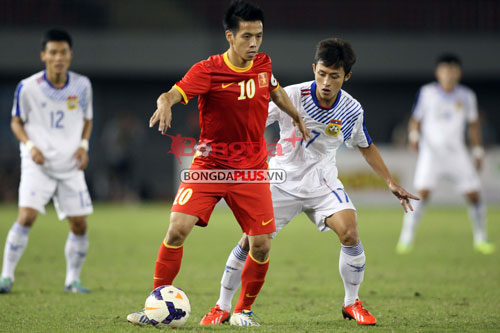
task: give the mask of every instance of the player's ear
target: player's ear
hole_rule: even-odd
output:
[[[316,64],[314,63],[312,65],[314,75],[316,71]]]
[[[344,82],[348,81],[351,77],[352,76],[352,72],[349,72],[346,76],[345,74],[344,81]]]
[[[233,35],[232,31],[228,29],[228,30],[225,31],[225,36],[227,41],[231,44],[233,43],[234,36]]]
[[[43,49],[40,53],[40,58],[42,62],[45,62],[45,52]]]

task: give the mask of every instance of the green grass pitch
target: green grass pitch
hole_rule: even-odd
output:
[[[266,282],[253,308],[262,320],[262,326],[251,330],[270,332],[335,332],[360,331],[427,332],[500,331],[500,248],[494,255],[484,256],[473,252],[470,224],[465,207],[441,207],[431,206],[424,216],[413,253],[399,257],[394,251],[401,224],[402,209],[394,207],[358,207],[359,229],[367,257],[365,279],[360,291],[360,298],[377,319],[377,327],[363,327],[342,318],[341,309],[344,291],[338,270],[339,241],[333,232],[319,233],[302,213],[272,242],[271,261]],[[49,208],[47,215],[40,215],[30,235],[29,245],[16,271],[16,281],[11,294],[0,295],[0,332],[63,332],[72,331],[103,332],[142,332],[155,330],[151,327],[140,328],[127,323],[126,314],[141,309],[150,290],[157,251],[167,229],[169,212],[168,204],[120,205],[97,204],[89,222],[90,249],[82,274],[82,282],[93,291],[90,295],[64,294],[63,289],[65,266],[63,250],[68,230],[66,222],[58,222],[53,208]],[[206,328],[198,325],[200,319],[218,298],[220,278],[227,256],[240,236],[240,231],[229,209],[215,209],[208,228],[195,228],[185,244],[183,264],[174,284],[185,290],[191,300],[192,312],[187,324],[179,331],[216,331],[243,330],[226,325]],[[0,243],[2,247],[7,233],[16,216],[17,207],[0,205]],[[500,244],[500,207],[490,205],[488,214],[490,238],[499,248]]]

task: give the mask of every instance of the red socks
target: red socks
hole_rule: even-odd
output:
[[[155,267],[154,279],[153,284],[153,289],[163,285],[171,285],[174,279],[178,273],[180,269],[182,259],[183,251],[183,245],[176,247],[168,245],[164,241],[160,247]]]
[[[240,296],[234,310],[235,314],[243,311],[241,310],[250,310],[253,303],[264,283],[266,274],[269,266],[269,258],[264,262],[258,262],[249,254],[244,265],[241,277],[241,289]]]

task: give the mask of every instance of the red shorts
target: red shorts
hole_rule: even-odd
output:
[[[198,217],[197,225],[205,227],[208,223],[211,214],[218,201],[223,197],[231,209],[244,233],[250,235],[258,235],[272,233],[276,231],[270,188],[269,183],[219,183],[215,184],[211,183],[181,183],[171,210],[173,212],[179,212]]]

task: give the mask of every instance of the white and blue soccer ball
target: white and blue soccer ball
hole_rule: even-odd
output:
[[[152,325],[157,326],[169,326],[175,328],[179,327],[185,324],[190,315],[191,309],[189,299],[183,290],[171,285],[165,285],[154,289],[146,300],[145,305],[145,312]]]

